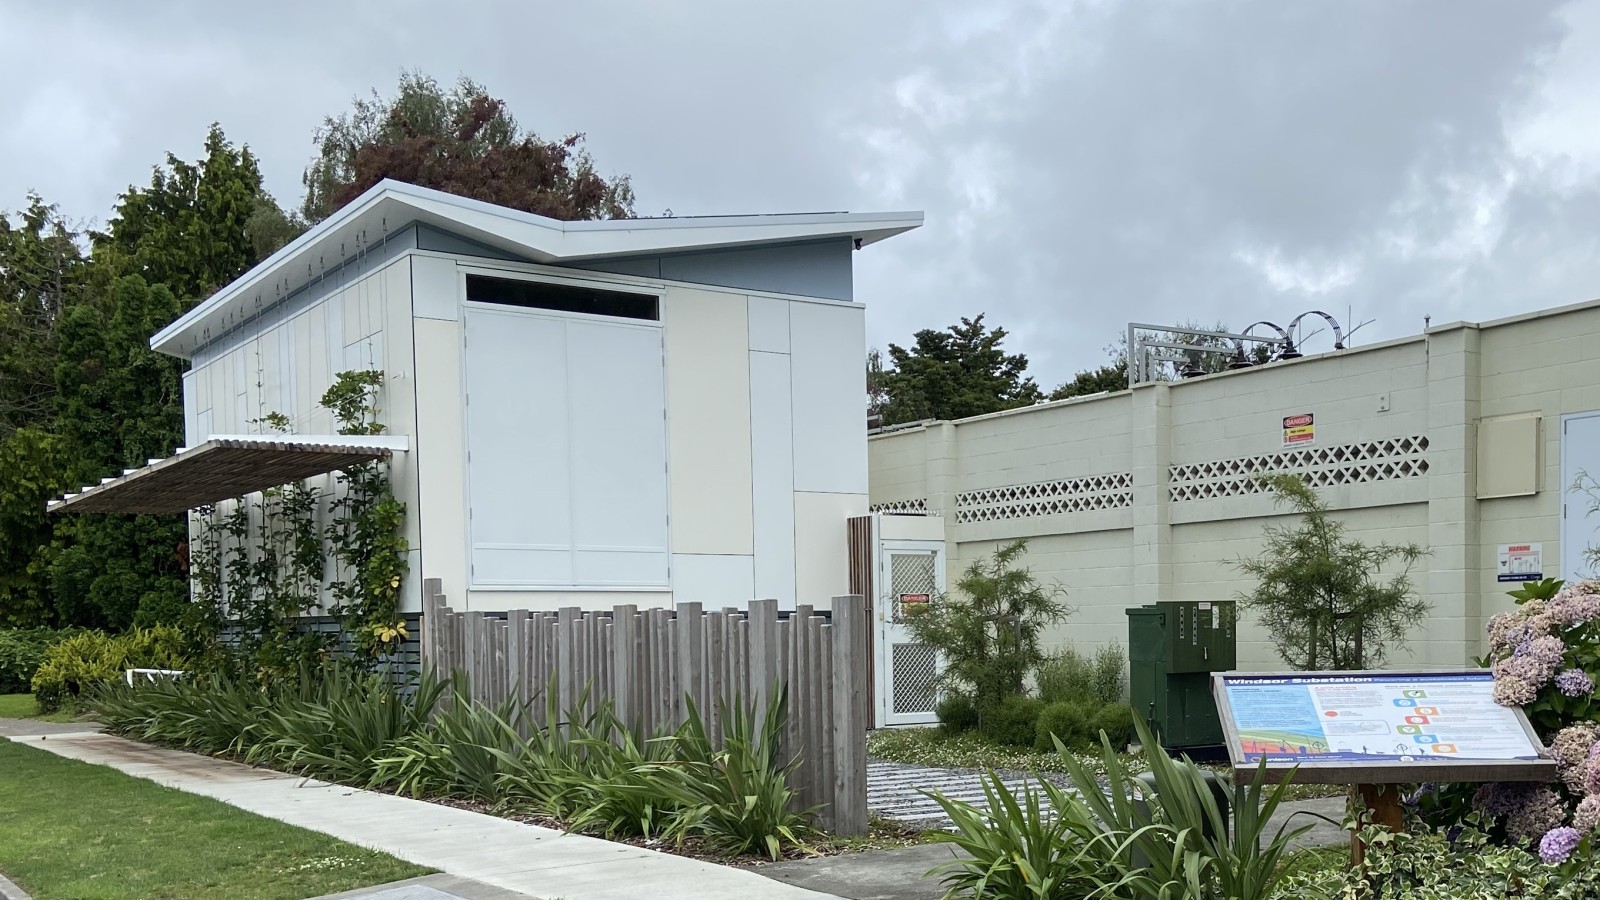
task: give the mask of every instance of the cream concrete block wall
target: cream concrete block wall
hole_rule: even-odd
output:
[[[869,484],[873,504],[907,501],[926,501],[928,496],[926,443],[928,431],[920,426],[900,431],[874,435],[869,438]]]
[[[1008,539],[1031,538],[1029,564],[1039,576],[1067,584],[1079,609],[1070,626],[1051,633],[1050,640],[1120,641],[1126,633],[1124,607],[1160,599],[1226,599],[1251,586],[1232,568],[1238,557],[1259,549],[1262,526],[1281,519],[1270,497],[1253,488],[1253,475],[1283,458],[1281,418],[1307,411],[1315,416],[1316,438],[1305,471],[1357,540],[1419,543],[1431,552],[1412,574],[1432,612],[1391,664],[1461,666],[1481,651],[1483,620],[1510,605],[1495,577],[1497,544],[1543,542],[1549,573],[1560,559],[1561,416],[1600,409],[1600,302],[1476,325],[1455,323],[1398,341],[1061,404],[1054,404],[875,436],[870,442],[873,505],[926,497],[931,510],[946,517],[952,583],[963,567]],[[1540,415],[1539,491],[1531,496],[1477,499],[1477,425],[1486,417]],[[955,500],[963,492],[1026,488],[1042,482],[1117,471],[1133,473],[1133,503],[1115,508],[1058,510],[1018,503],[980,515]],[[1258,628],[1245,624],[1240,664],[1273,668],[1279,663]]]
[[[1588,305],[1552,314],[1524,316],[1483,325],[1479,350],[1480,384],[1479,411],[1483,419],[1532,413],[1540,417],[1539,493],[1529,496],[1486,499],[1478,501],[1481,543],[1477,555],[1485,617],[1515,606],[1503,591],[1510,586],[1495,582],[1498,544],[1542,542],[1546,573],[1553,573],[1561,557],[1561,504],[1588,501],[1570,494],[1561,473],[1562,415],[1600,410],[1600,308]]]
[[[670,540],[673,554],[753,555],[754,550],[747,302],[743,295],[673,286],[667,288],[661,304],[664,333],[670,481]]]
[[[1127,470],[1120,463],[1129,451],[1131,395],[1125,392],[1101,398],[1070,400],[963,420],[958,433],[961,491],[1089,476]]]

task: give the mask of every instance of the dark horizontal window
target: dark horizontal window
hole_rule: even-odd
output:
[[[467,275],[467,300],[520,307],[655,321],[659,320],[658,297],[648,295],[601,290],[588,287],[523,280]]]

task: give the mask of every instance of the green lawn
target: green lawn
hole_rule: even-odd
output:
[[[0,718],[29,718],[53,722],[73,722],[77,716],[73,711],[61,711],[45,714],[39,712],[33,694],[0,694]]]
[[[69,760],[41,750],[0,740],[0,868],[37,900],[99,900],[226,898],[230,900],[294,900],[417,876],[432,871],[383,854],[233,808],[215,800],[173,790],[102,767]]]

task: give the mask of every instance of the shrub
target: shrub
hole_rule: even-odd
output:
[[[1120,644],[1106,644],[1096,649],[1092,657],[1070,646],[1059,648],[1042,659],[1035,669],[1034,674],[1039,696],[1048,703],[1063,702],[1090,703],[1096,705],[1114,704],[1126,700],[1128,671],[1126,654]]]
[[[1068,748],[1077,749],[1086,747],[1097,741],[1094,730],[1094,723],[1097,712],[1092,706],[1081,702],[1061,701],[1046,705],[1038,717],[1035,734],[1034,748],[1041,752],[1052,752],[1055,748],[1054,740],[1058,738]]]
[[[150,629],[136,628],[115,637],[96,631],[79,632],[50,647],[32,680],[32,687],[40,709],[47,712],[59,709],[88,690],[123,679],[125,670],[131,668],[185,669],[188,665],[183,633],[169,626],[158,626]]]
[[[1064,620],[1070,612],[1059,586],[1041,586],[1020,563],[1027,542],[1017,541],[1000,546],[991,556],[972,562],[958,581],[954,592],[943,594],[906,617],[906,626],[918,642],[938,649],[944,663],[935,685],[942,691],[969,692],[982,708],[1024,691],[1025,676],[1043,659],[1038,640],[1045,626]]]
[[[241,755],[250,762],[353,785],[384,788],[422,798],[466,799],[547,815],[576,830],[677,841],[691,834],[728,853],[763,852],[774,857],[800,841],[815,810],[797,809],[793,778],[800,761],[778,754],[787,716],[787,697],[779,691],[759,715],[738,702],[722,712],[721,740],[713,740],[696,709],[676,732],[651,736],[632,732],[616,717],[609,703],[591,704],[586,690],[571,710],[558,709],[554,684],[547,690],[543,725],[513,699],[493,709],[469,701],[470,693],[458,686],[443,705],[439,702],[449,685],[428,677],[399,690],[388,680],[355,667],[332,665],[319,669],[302,669],[296,681],[267,685],[210,674],[130,687],[112,682],[95,690],[88,702],[110,731],[205,752]]]
[[[1035,739],[1038,720],[1044,707],[1043,701],[1024,695],[1012,695],[983,711],[979,729],[980,734],[993,742],[1017,747],[1031,747]]]
[[[740,853],[763,850],[776,861],[785,843],[797,843],[805,822],[816,810],[794,810],[796,794],[790,783],[799,765],[799,758],[783,760],[778,753],[788,714],[786,691],[774,691],[766,709],[752,712],[740,703],[722,709],[723,737],[720,749],[710,740],[697,710],[690,702],[688,718],[673,740],[675,755],[685,763],[670,769],[679,776],[667,782],[674,787],[672,795],[682,806],[685,825],[710,840],[713,845],[727,852]]]
[[[58,631],[44,628],[0,630],[0,694],[23,693],[30,691],[32,679],[51,646],[72,635],[75,631]]]
[[[1039,696],[1047,703],[1086,703],[1095,699],[1095,671],[1090,659],[1070,645],[1058,649],[1046,656],[1035,669],[1035,679]]]
[[[1122,703],[1128,699],[1128,660],[1122,645],[1113,643],[1100,646],[1095,653],[1093,663],[1093,695],[1098,702],[1105,705]]]
[[[1233,815],[1227,827],[1209,785],[1194,765],[1170,759],[1141,724],[1138,736],[1148,752],[1156,792],[1145,804],[1132,801],[1134,784],[1126,762],[1108,743],[1101,743],[1105,782],[1071,754],[1060,754],[1075,790],[1070,791],[1044,780],[1023,790],[1019,801],[991,771],[985,778],[987,809],[932,793],[955,825],[954,832],[932,831],[932,839],[957,844],[967,856],[936,867],[953,891],[984,900],[1084,897],[1225,898],[1232,900],[1270,900],[1287,874],[1285,855],[1290,842],[1306,829],[1269,831],[1268,823],[1288,788],[1287,781],[1267,788],[1264,764],[1250,784],[1233,787]],[[1308,892],[1288,896],[1314,897]]]
[[[1126,748],[1134,733],[1134,715],[1131,706],[1125,703],[1114,703],[1100,707],[1096,712],[1091,723],[1092,733],[1096,735],[1103,733],[1112,746],[1120,750]]]
[[[977,729],[980,719],[979,710],[974,700],[966,694],[951,692],[941,699],[937,707],[937,714],[942,730],[948,734],[964,733]]]

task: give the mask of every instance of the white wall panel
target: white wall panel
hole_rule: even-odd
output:
[[[792,609],[795,603],[795,518],[793,480],[794,469],[791,409],[790,358],[786,354],[755,352],[749,354],[751,393],[751,431],[755,566],[754,579],[756,597],[779,599],[781,608]]]
[[[790,353],[790,334],[789,311],[790,301],[771,297],[750,296],[748,300],[749,334],[749,350],[783,353]]]
[[[575,320],[566,323],[572,494],[580,500],[572,509],[574,547],[578,550],[641,551],[657,554],[664,552],[663,538],[667,527],[666,452],[661,336],[659,327]],[[665,557],[652,556],[664,572]],[[539,382],[523,382],[523,391]]]
[[[798,491],[866,494],[867,477],[864,307],[795,302],[790,307],[795,474],[794,485]]]
[[[199,392],[197,386],[202,379],[193,369],[181,374],[181,389],[185,431],[185,435],[193,435],[197,429],[197,419],[199,399]]]
[[[558,552],[569,558],[572,545],[565,323],[557,319],[475,310],[466,317],[467,448],[475,583],[565,583],[530,555],[530,578],[516,578],[508,555],[517,550]]]
[[[464,278],[453,259],[423,256],[411,256],[413,301],[416,318],[455,320],[460,317],[460,304]]]
[[[798,602],[829,608],[833,596],[846,594],[849,588],[848,565],[848,518],[867,514],[868,503],[866,494],[816,493],[795,493],[796,577]]]
[[[416,406],[418,422],[426,424],[416,430],[414,455],[419,475],[419,520],[423,578],[440,578],[444,592],[454,605],[467,597],[468,573],[466,501],[466,441],[461,370],[461,326],[456,322],[419,319],[414,324],[416,358],[419,369],[416,380]]]
[[[747,315],[745,296],[676,287],[669,289],[662,301],[665,348],[672,522],[671,532],[673,552],[746,555],[753,552],[752,520],[750,412]]]
[[[660,330],[655,327],[472,306],[464,315],[472,585],[586,587],[666,586],[668,573],[663,379]]]
[[[676,603],[699,602],[707,609],[716,609],[730,606],[744,608],[754,598],[770,596],[756,592],[751,556],[737,555],[674,554],[672,558],[673,597]]]

